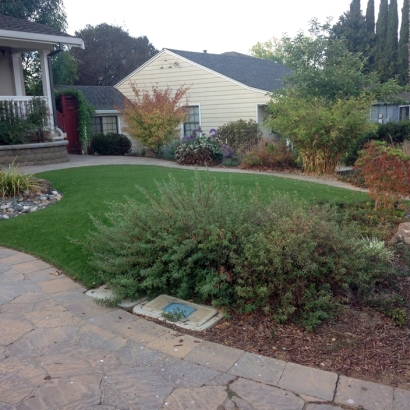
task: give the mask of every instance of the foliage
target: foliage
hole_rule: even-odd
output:
[[[153,297],[165,293],[185,299],[212,300],[215,305],[238,308],[243,312],[261,309],[272,314],[276,321],[298,320],[309,330],[333,317],[340,307],[336,298],[350,291],[361,295],[370,292],[376,281],[384,277],[388,270],[388,262],[391,255],[382,242],[356,237],[354,225],[336,223],[336,215],[327,207],[310,207],[278,194],[274,195],[268,204],[262,201],[258,189],[251,194],[251,200],[247,201],[242,191],[235,190],[232,184],[221,186],[208,175],[203,179],[196,172],[193,191],[171,178],[168,183],[156,183],[159,193],[156,197],[145,192],[147,204],[129,200],[125,203],[112,203],[107,223],[94,219],[95,231],[89,234],[85,247],[92,254],[91,262],[98,276],[112,288],[118,298],[146,296]]]
[[[344,160],[347,165],[353,165],[359,156],[358,152],[363,149],[364,144],[372,140],[384,141],[390,144],[400,144],[408,140],[410,141],[410,121],[409,119],[397,122],[390,121],[384,124],[378,124],[377,128],[365,133],[356,140],[349,150]]]
[[[62,0],[0,0],[0,14],[12,17],[35,22],[38,23],[43,24],[58,30],[63,31],[67,28],[67,18]]]
[[[75,35],[83,39],[86,45],[84,50],[77,48],[71,48],[70,53],[78,63],[78,79],[77,83],[83,85],[98,85],[113,86],[152,57],[158,52],[145,35],[137,38],[131,36],[123,27],[119,26],[103,23],[95,26],[88,25],[83,29],[75,32]]]
[[[356,162],[356,166],[360,168],[369,189],[369,196],[375,201],[376,207],[386,208],[390,208],[394,206],[396,202],[410,195],[410,157],[405,155],[402,151],[386,144],[385,142],[377,141],[372,141],[364,146],[364,150],[360,151],[358,160]]]
[[[258,42],[251,48],[250,53],[252,56],[257,58],[271,60],[277,63],[282,64],[286,64],[286,56],[283,51],[281,41],[273,36],[272,38],[264,42]]]
[[[241,164],[243,168],[262,167],[277,170],[281,170],[297,168],[295,154],[287,147],[286,142],[282,141],[275,142],[273,141],[265,140],[256,146],[252,147],[248,153],[244,158]]]
[[[14,161],[6,168],[2,167],[2,170],[0,170],[0,194],[3,198],[8,197],[12,198],[26,193],[26,194],[39,191],[40,187],[38,180],[34,179],[31,175],[24,175],[18,172],[18,166],[14,165]]]
[[[68,51],[68,48],[64,46],[64,52],[59,53],[55,55],[52,59],[53,82],[55,86],[60,85],[72,85],[78,80],[77,65],[77,61],[73,57]]]
[[[125,108],[121,111],[128,126],[126,130],[132,137],[141,141],[143,145],[149,147],[158,153],[161,147],[175,139],[180,131],[176,128],[183,122],[186,117],[188,100],[186,99],[185,104],[181,105],[186,94],[189,88],[179,87],[174,94],[172,88],[168,87],[162,90],[157,86],[152,86],[152,91],[139,89],[135,83],[130,83],[130,85],[135,97],[132,101],[125,99]]]
[[[170,160],[175,160],[175,151],[177,147],[181,145],[181,140],[180,138],[176,138],[176,139],[161,147],[160,151],[158,155],[159,157],[164,158]]]
[[[211,129],[208,136],[202,132],[201,128],[194,130],[191,136],[185,136],[182,140],[182,144],[175,149],[175,157],[178,163],[185,165],[195,165],[210,166],[221,162],[224,156],[218,135],[218,133],[215,129]],[[225,147],[226,151],[230,147]]]
[[[390,0],[389,4],[388,13],[387,37],[386,40],[386,49],[389,54],[384,57],[387,58],[388,56],[387,71],[387,78],[393,78],[397,74],[398,44],[398,11],[397,0]]]
[[[294,39],[287,36],[282,37],[283,50],[288,55],[287,63],[293,70],[288,79],[288,86],[293,89],[297,89],[302,96],[326,98],[333,101],[340,98],[357,97],[364,93],[380,101],[389,101],[392,95],[397,94],[401,89],[394,80],[381,84],[376,73],[366,74],[364,69],[366,60],[361,54],[353,53],[349,51],[343,38],[335,40],[329,21],[321,25],[317,20],[313,19],[310,23],[309,38],[300,31]],[[279,94],[285,92],[281,90]]]
[[[376,24],[376,37],[375,58],[377,70],[380,77],[383,82],[387,79],[387,68],[389,63],[388,54],[389,50],[387,49],[388,21],[388,0],[380,0],[380,6],[378,16]]]
[[[0,101],[0,145],[9,145],[26,143],[30,140],[40,142],[44,141],[47,136],[48,131],[49,111],[47,103],[42,98],[33,98],[25,104],[25,112],[21,112],[12,101]]]
[[[91,125],[91,120],[95,115],[95,108],[88,104],[83,94],[80,90],[73,88],[69,88],[62,91],[55,92],[57,101],[63,94],[67,96],[75,97],[77,104],[78,128],[79,135],[79,139],[83,152],[86,153],[90,138],[92,136]]]
[[[359,136],[375,127],[375,124],[368,122],[368,109],[372,100],[367,96],[345,98],[334,101],[327,101],[325,97],[309,98],[301,96],[295,92],[287,92],[286,96],[278,96],[269,102],[268,107],[271,113],[268,123],[271,128],[291,141],[297,149],[303,162],[304,168],[307,172],[321,174],[330,174],[334,173],[339,160]]]
[[[90,145],[91,151],[96,153],[100,155],[125,155],[130,153],[132,145],[130,140],[124,134],[111,133],[105,134],[96,134],[91,138]]]
[[[399,81],[400,85],[405,86],[409,81],[409,40],[410,36],[409,31],[410,22],[409,17],[410,16],[409,3],[408,1],[404,1],[402,11],[401,22],[400,37],[398,47],[398,71]]]
[[[225,124],[218,129],[219,139],[235,151],[239,149],[243,149],[248,150],[253,146],[257,145],[263,135],[259,128],[258,123],[252,120],[246,121],[241,119],[237,121]]]

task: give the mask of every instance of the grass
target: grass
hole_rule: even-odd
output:
[[[170,173],[179,181],[190,186],[193,170],[173,170],[161,167],[125,165],[108,165],[77,168],[42,173],[35,176],[51,181],[53,187],[64,193],[63,199],[58,203],[38,212],[1,221],[0,226],[0,245],[30,253],[54,265],[89,288],[101,283],[87,262],[88,256],[75,240],[83,240],[93,227],[90,215],[102,219],[109,208],[107,202],[121,202],[124,196],[143,201],[143,196],[134,186],[140,186],[151,192],[155,189],[154,180],[167,180]],[[320,184],[263,175],[211,173],[221,183],[231,183],[238,187],[242,187],[246,196],[258,183],[265,198],[272,192],[276,191],[289,194],[310,202],[334,200],[340,202],[352,203],[367,200],[366,194]]]

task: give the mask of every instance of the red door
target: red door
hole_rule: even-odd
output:
[[[57,118],[58,126],[63,132],[67,134],[68,145],[67,146],[67,150],[69,154],[82,154],[81,145],[79,139],[78,126],[77,103],[76,99],[74,97],[62,95],[61,98],[61,106],[62,112],[57,111]]]

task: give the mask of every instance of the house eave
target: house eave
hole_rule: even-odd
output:
[[[84,43],[82,39],[75,37],[59,36],[44,34],[26,32],[7,30],[0,29],[0,39],[13,40],[26,40],[32,42],[42,43],[47,44],[56,44],[61,43],[68,46],[78,47],[84,50]]]

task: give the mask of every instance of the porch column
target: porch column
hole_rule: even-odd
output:
[[[25,96],[24,80],[23,75],[22,61],[21,54],[19,53],[13,53],[12,56],[12,62],[14,75],[15,93],[16,96]]]
[[[50,112],[50,116],[49,123],[52,129],[54,129],[53,122],[53,107],[51,98],[55,97],[51,95],[50,76],[48,67],[47,56],[50,51],[48,50],[39,50],[40,57],[41,71],[43,90],[43,95],[47,98],[47,102]]]

